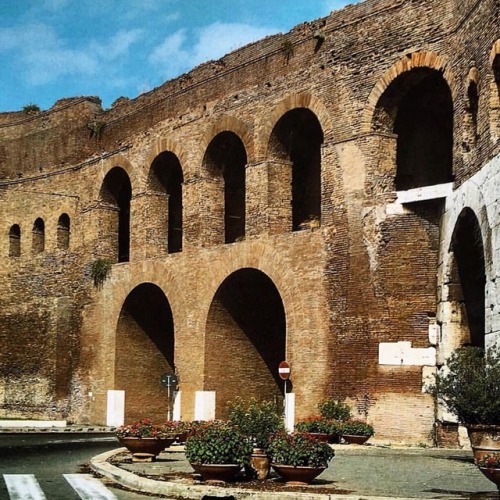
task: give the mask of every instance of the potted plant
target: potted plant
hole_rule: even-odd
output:
[[[500,451],[500,347],[490,347],[486,352],[482,349],[477,347],[463,347],[458,349],[450,356],[445,365],[436,376],[432,391],[439,400],[456,416],[459,423],[466,426],[476,460],[489,453]]]
[[[482,457],[475,461],[481,472],[490,480],[495,483],[500,493],[500,453],[490,453],[482,456]]]
[[[297,432],[306,433],[311,437],[317,439],[327,442],[337,442],[340,435],[341,426],[341,422],[321,416],[311,416],[304,420],[297,422],[295,429]]]
[[[176,442],[181,444],[185,442],[187,438],[191,425],[189,422],[169,420],[165,420],[162,425],[168,432],[170,434],[175,437]]]
[[[279,413],[275,403],[271,401],[257,401],[254,397],[245,403],[242,398],[237,398],[233,401],[228,403],[228,419],[230,423],[238,428],[243,435],[247,437],[253,448],[250,463],[246,470],[248,476],[262,480],[267,479],[270,469],[270,461],[267,451],[270,436],[279,431],[284,429],[284,423],[282,418]]]
[[[185,445],[185,453],[187,459],[195,471],[201,475],[204,480],[219,480],[226,481],[235,477],[244,465],[249,463],[252,450],[252,445],[238,429],[229,423],[220,421],[212,421],[198,425],[188,438]]]
[[[290,482],[308,484],[325,470],[335,453],[332,447],[326,443],[310,437],[306,434],[297,432],[290,434],[284,431],[275,434],[271,440],[268,450],[271,457],[271,464],[273,468],[286,482]]]
[[[123,425],[116,430],[116,435],[121,444],[127,448],[132,453],[133,459],[153,459],[162,451],[173,443],[175,439],[170,430],[161,424],[155,424],[150,419],[146,418],[126,425]]]
[[[360,420],[352,419],[342,423],[341,436],[344,441],[350,444],[364,444],[374,433],[374,428],[369,424]]]

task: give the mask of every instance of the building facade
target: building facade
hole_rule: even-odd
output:
[[[61,99],[50,109],[30,116],[22,112],[0,113],[0,305],[0,416],[62,418],[81,423],[107,423],[111,391],[125,391],[124,419],[166,416],[167,390],[159,381],[162,374],[175,372],[180,381],[174,414],[183,419],[225,415],[225,404],[238,396],[282,400],[284,389],[277,365],[287,359],[292,374],[286,388],[297,420],[317,412],[317,404],[326,397],[346,398],[356,416],[374,424],[379,439],[411,443],[452,442],[455,438],[453,417],[445,414],[425,388],[453,349],[463,344],[490,345],[500,333],[500,154],[500,49],[498,0],[368,0],[227,54],[132,100],[121,98],[105,111],[96,97]]]

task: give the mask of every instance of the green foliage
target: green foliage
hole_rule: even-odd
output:
[[[112,267],[112,262],[108,260],[104,259],[98,259],[93,262],[91,269],[91,276],[93,280],[95,288],[101,289],[105,280],[110,276]]]
[[[317,433],[324,433],[332,436],[339,435],[342,427],[340,421],[327,418],[320,416],[314,416],[298,422],[295,426],[296,431],[300,432]]]
[[[225,422],[215,421],[200,424],[187,440],[185,446],[185,452],[187,460],[191,463],[198,464],[238,464],[242,466],[250,462],[250,456],[252,452],[252,445],[240,431],[235,427]]]
[[[321,416],[330,419],[342,421],[348,421],[351,417],[351,410],[349,406],[344,402],[332,399],[327,399],[318,404],[318,409]]]
[[[36,104],[31,103],[26,105],[22,109],[24,113],[29,114],[33,114],[38,113],[41,111],[40,107]]]
[[[371,425],[359,420],[351,420],[342,423],[341,428],[341,434],[346,435],[368,436],[372,436],[374,434],[374,430]]]
[[[119,437],[130,437],[145,438],[149,437],[160,438],[174,437],[168,428],[161,424],[155,424],[150,419],[146,418],[120,427],[116,430],[116,435]]]
[[[488,349],[485,355],[483,349],[475,347],[463,347],[456,350],[447,361],[445,368],[436,375],[432,391],[458,419],[463,425],[480,424],[500,425],[500,352],[499,347]]]
[[[97,141],[98,139],[99,141],[102,136],[102,134],[107,123],[99,121],[95,121],[87,124],[87,127],[90,131],[90,138],[95,137]]]
[[[285,40],[282,45],[282,50],[285,57],[286,62],[288,63],[291,57],[293,57],[294,53],[294,49],[293,44],[290,40]]]
[[[260,402],[253,398],[246,402],[241,398],[237,398],[233,401],[228,403],[229,422],[233,425],[239,428],[242,434],[247,437],[254,446],[260,448],[267,448],[270,436],[280,430],[284,430],[284,424],[283,419],[280,415],[275,403],[271,401],[262,401]]]
[[[334,457],[335,453],[332,447],[326,443],[309,437],[305,434],[299,433],[295,433],[289,434],[283,431],[274,435],[270,443],[268,450],[272,463],[286,465],[298,466],[327,467],[330,460]]]

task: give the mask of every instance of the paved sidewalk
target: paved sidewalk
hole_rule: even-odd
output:
[[[280,500],[285,499],[323,500],[392,498],[458,499],[484,500],[500,498],[496,486],[485,478],[472,462],[471,451],[427,448],[397,448],[373,446],[335,445],[336,455],[328,469],[311,485],[301,488],[286,486],[274,474],[264,489],[253,490],[243,483],[233,483],[222,487],[204,484],[197,480],[192,469],[185,459],[182,447],[174,446],[162,453],[155,462],[147,463],[132,462],[130,454],[123,447],[93,458],[91,465],[94,471],[126,487],[154,495],[163,495],[179,498],[200,499],[213,497],[239,500],[247,498]]]

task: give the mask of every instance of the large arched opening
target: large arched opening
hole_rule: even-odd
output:
[[[113,254],[114,259],[120,262],[128,262],[130,255],[130,206],[132,191],[131,185],[129,177],[124,169],[120,167],[114,167],[108,172],[103,181],[100,192],[100,200],[109,205],[109,218],[103,222],[108,234],[102,235],[109,240],[109,249]]]
[[[292,230],[295,231],[311,225],[319,225],[321,218],[321,145],[324,139],[322,129],[318,119],[312,111],[306,108],[296,108],[285,113],[278,121],[274,127],[270,137],[268,154],[271,159],[290,161],[292,170],[292,190],[291,194],[292,216]]]
[[[283,383],[278,374],[278,364],[285,359],[286,335],[286,322],[284,306],[280,294],[271,279],[261,271],[251,268],[243,268],[229,275],[219,287],[212,301],[207,319],[205,343],[205,391],[216,391],[216,417],[221,418],[226,417],[226,404],[239,396],[246,398],[254,397],[260,400],[273,400],[281,404],[283,396]]]
[[[175,372],[174,353],[174,324],[170,305],[162,290],[152,283],[143,283],[132,290],[123,304],[117,324],[115,370],[115,389],[125,391],[125,421],[127,422],[146,417],[154,419],[166,418],[168,409],[167,390],[160,383],[162,374]]]

